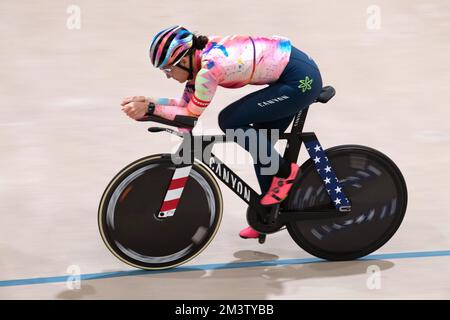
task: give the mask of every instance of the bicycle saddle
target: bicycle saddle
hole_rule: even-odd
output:
[[[332,86],[326,86],[324,87],[323,87],[321,92],[316,100],[316,102],[326,103],[335,95],[336,91]]]

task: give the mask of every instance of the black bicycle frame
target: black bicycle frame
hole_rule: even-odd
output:
[[[219,142],[226,142],[235,141],[224,135],[216,135],[194,136],[190,132],[182,135],[184,138],[182,143],[176,153],[177,156],[186,156],[183,150],[190,150],[189,160],[193,163],[195,158],[201,160],[215,175],[219,179],[225,184],[238,196],[244,201],[253,209],[263,216],[270,212],[271,208],[260,204],[261,195],[254,190],[224,163],[211,152],[214,143]],[[319,142],[315,134],[311,132],[307,133],[302,132],[309,107],[308,107],[297,113],[294,119],[291,132],[280,134],[280,139],[287,139],[287,144],[282,157],[290,162],[297,162],[302,142],[307,143],[310,141]],[[349,206],[341,206],[343,209],[338,208],[329,210],[301,211],[293,211],[281,210],[279,216],[281,220],[285,222],[294,220],[327,219],[335,217],[338,213],[347,212],[350,210]],[[201,145],[200,151],[194,147]]]

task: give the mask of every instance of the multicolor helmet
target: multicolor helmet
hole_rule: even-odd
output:
[[[149,53],[152,64],[157,68],[161,68],[178,63],[189,51],[193,45],[193,34],[182,26],[178,25],[163,30],[156,34],[152,40]]]

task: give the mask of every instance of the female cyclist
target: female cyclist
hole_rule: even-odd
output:
[[[136,120],[150,114],[173,120],[176,115],[185,115],[199,117],[211,101],[218,86],[229,88],[238,88],[247,85],[268,85],[267,87],[247,95],[223,109],[218,116],[219,127],[224,131],[228,129],[256,130],[261,129],[278,129],[281,133],[285,131],[297,113],[315,101],[323,87],[320,72],[316,64],[308,55],[291,45],[289,39],[278,36],[269,37],[236,35],[223,37],[217,36],[198,36],[189,31],[180,24],[163,30],[155,35],[150,46],[150,58],[153,65],[163,71],[168,78],[172,78],[182,83],[187,82],[182,99],[154,98],[141,96],[125,97],[121,103],[122,109],[129,117]],[[298,175],[299,168],[296,163],[286,163],[275,150],[269,135],[257,134],[258,146],[265,143],[270,156],[279,157],[279,170],[274,176],[263,175],[261,170],[264,166],[258,159],[254,159],[254,165],[261,191],[264,195],[261,200],[262,205],[272,205],[285,199],[295,179]],[[242,238],[258,238],[260,234],[248,226],[239,233]],[[250,147],[245,139],[240,145],[248,151]]]

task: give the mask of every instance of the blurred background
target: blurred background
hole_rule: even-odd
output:
[[[151,125],[130,120],[119,108],[124,96],[180,97],[184,87],[153,68],[148,58],[149,41],[161,29],[178,23],[203,35],[281,35],[290,38],[293,44],[310,55],[319,65],[325,85],[334,85],[337,96],[327,104],[311,106],[305,129],[316,133],[324,147],[352,143],[370,146],[383,152],[393,159],[404,174],[409,190],[409,201],[405,220],[397,233],[378,253],[422,252],[450,249],[450,173],[450,137],[448,91],[450,80],[450,2],[443,0],[373,0],[205,1],[161,1],[147,0],[111,1],[1,0],[0,8],[0,281],[68,275],[71,266],[78,266],[82,274],[131,270],[112,255],[103,244],[97,228],[97,208],[105,187],[117,172],[130,162],[149,154],[174,151],[179,141],[163,133],[150,135],[146,129]],[[176,299],[236,298],[257,299],[357,298],[450,298],[449,256],[402,260],[321,264],[135,276],[83,281],[80,290],[69,290],[63,282],[20,286],[0,285],[0,299],[27,298],[115,298]],[[238,238],[238,231],[246,225],[245,205],[221,183],[225,206],[221,229],[210,247],[188,265],[300,258],[311,257],[295,244],[286,232],[273,235],[264,246]],[[216,116],[221,109],[243,96],[262,87],[249,86],[239,89],[220,88],[194,132],[220,133]],[[382,268],[383,286],[378,291],[366,287],[367,269],[373,263]],[[230,164],[231,168],[257,189],[252,165]],[[227,145],[217,156],[226,154],[227,150],[242,152],[238,146]],[[299,164],[307,159],[302,151]]]

